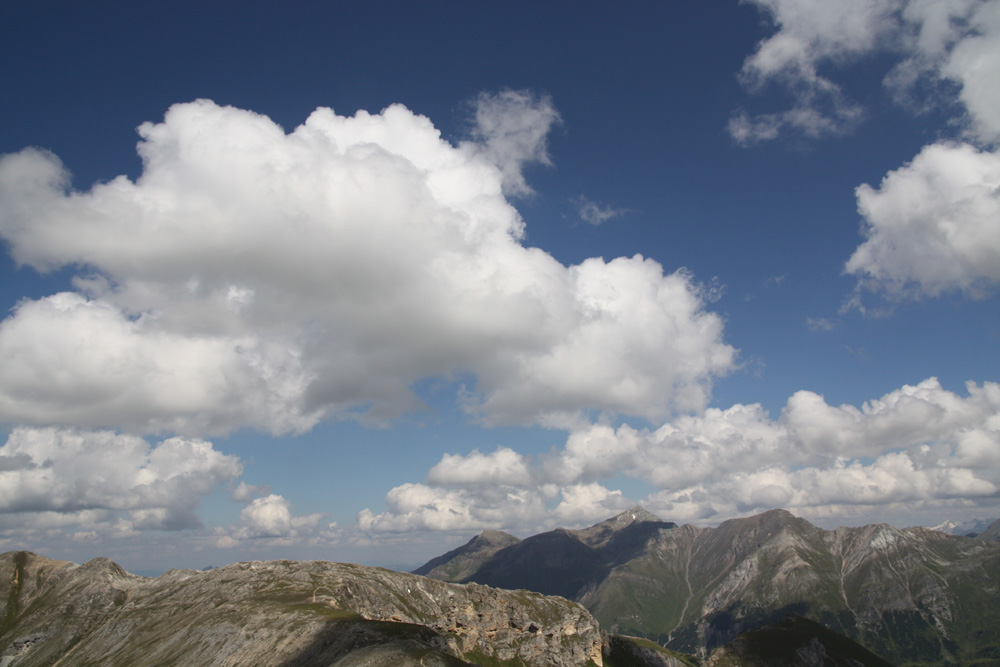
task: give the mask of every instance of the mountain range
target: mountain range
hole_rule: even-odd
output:
[[[948,520],[930,528],[953,535],[959,535],[969,537],[978,537],[993,528],[993,534],[995,538],[1000,538],[997,534],[1000,530],[1000,520],[994,519],[975,519],[966,521],[956,521]]]
[[[782,510],[728,521],[715,528],[679,526],[636,508],[584,530],[557,530],[524,539],[490,530],[419,569],[425,576],[343,563],[283,561],[237,563],[206,571],[171,570],[156,578],[136,577],[104,557],[80,565],[23,551],[0,554],[0,667],[143,666],[398,667],[565,667],[886,667],[890,665],[1000,665],[1000,614],[997,595],[1000,578],[1000,545],[988,536],[998,525],[971,539],[922,528],[898,529],[884,525],[823,530]]]
[[[884,524],[824,530],[783,510],[727,521],[712,529],[663,521],[641,508],[635,508],[584,530],[559,529],[522,539],[494,531],[485,532],[459,548],[427,563],[414,572],[446,581],[471,582],[508,589],[526,589],[579,601],[611,632],[642,637],[673,650],[706,658],[753,627],[777,624],[791,613],[860,643],[890,663],[899,665],[1000,664],[1000,544],[989,538],[999,530],[997,521],[976,540],[921,527],[900,529]]]

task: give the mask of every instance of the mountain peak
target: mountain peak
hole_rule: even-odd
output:
[[[614,517],[610,520],[626,525],[635,522],[647,522],[645,521],[661,522],[661,519],[641,506],[637,505]]]
[[[664,527],[674,527],[676,524],[663,522],[660,518],[640,506],[636,506],[611,518],[594,525],[588,528],[576,531],[569,531],[584,543],[594,548],[598,548],[604,545],[616,534],[634,524],[651,523],[664,524]]]
[[[503,531],[486,529],[467,543],[439,557],[433,559],[416,570],[412,573],[447,581],[459,581],[470,575],[478,569],[480,565],[497,552],[520,541],[518,538]]]
[[[618,530],[634,523],[651,522],[663,522],[660,518],[650,512],[641,506],[638,505],[590,527],[583,531],[590,531],[602,527],[609,529]]]

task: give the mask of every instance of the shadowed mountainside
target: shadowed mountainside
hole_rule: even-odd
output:
[[[705,663],[705,667],[891,667],[891,663],[884,660],[853,641],[826,628],[818,623],[792,615],[773,625],[762,625],[740,634],[731,642],[715,651]]]
[[[895,664],[946,664],[1000,660],[1000,543],[954,536],[923,528],[898,529],[884,524],[826,531],[781,509],[725,522],[712,529],[663,522],[639,507],[634,509],[582,531],[557,530],[530,537],[492,553],[475,572],[460,579],[512,589],[521,588],[561,594],[585,604],[607,631],[649,638],[674,650],[704,656],[755,626],[776,623],[794,613],[846,636]],[[448,563],[439,563],[429,576],[440,576]]]
[[[471,575],[481,567],[483,563],[499,550],[519,542],[518,538],[502,531],[486,530],[466,544],[430,561],[412,573],[447,581],[460,581]]]
[[[1000,542],[1000,518],[989,525],[989,526],[986,530],[976,536],[977,539],[990,542]]]

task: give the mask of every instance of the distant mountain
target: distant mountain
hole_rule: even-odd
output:
[[[1000,542],[1000,518],[991,524],[983,531],[976,536],[976,539],[991,542]]]
[[[480,568],[482,564],[498,551],[519,542],[518,538],[502,531],[486,530],[464,545],[430,561],[413,572],[415,574],[429,576],[436,579],[448,581],[460,581],[470,576]]]
[[[975,519],[967,521],[959,522],[949,520],[935,526],[930,529],[954,535],[973,537],[977,536],[987,530],[989,526],[997,521],[996,519]]]
[[[560,595],[582,602],[609,632],[646,637],[673,650],[707,657],[712,650],[733,641],[737,635],[761,624],[775,624],[792,612],[846,636],[893,663],[945,664],[1000,658],[1000,544],[959,537],[924,528],[897,529],[886,524],[826,531],[781,509],[727,522],[711,529],[663,522],[639,507],[583,531],[557,530],[530,537],[496,551],[473,573],[458,579],[511,589],[521,588]],[[435,572],[442,573],[447,563],[438,563]]]
[[[520,540],[503,533],[498,534],[516,540],[500,548],[501,540],[495,532],[487,531],[450,554],[455,554],[452,560],[446,560],[449,554],[432,560],[413,572],[448,581],[461,582],[473,581],[494,587],[512,589],[522,588],[542,593],[575,599],[607,577],[611,568],[632,559],[642,550],[652,534],[661,529],[675,528],[676,524],[663,522],[642,508],[634,508],[585,530],[558,529]],[[468,571],[470,562],[479,562],[478,568]],[[457,576],[449,573],[463,572]]]

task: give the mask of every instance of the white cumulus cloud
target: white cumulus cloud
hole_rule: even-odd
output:
[[[950,290],[960,290],[972,296],[982,296],[1000,283],[1000,153],[979,150],[967,144],[934,144],[925,147],[912,162],[888,174],[877,189],[864,184],[856,190],[859,210],[865,219],[864,235],[868,238],[855,252],[846,264],[845,271],[858,276],[865,285],[893,297],[937,295]]]
[[[238,525],[227,527],[216,527],[214,531],[214,543],[217,548],[234,548],[240,546],[252,549],[264,549],[270,547],[282,547],[307,544],[313,546],[320,545],[329,546],[337,543],[341,537],[341,531],[335,523],[324,523],[325,514],[293,515],[290,501],[280,495],[271,493],[250,500],[240,512]],[[250,486],[243,491],[251,491]]]
[[[487,423],[573,424],[588,410],[656,417],[705,406],[713,379],[733,368],[735,351],[722,340],[722,319],[707,310],[701,287],[685,272],[666,273],[658,263],[638,256],[564,266],[543,251],[521,245],[524,223],[503,193],[524,193],[523,165],[548,160],[544,138],[559,116],[546,98],[509,91],[478,99],[475,141],[456,145],[444,140],[431,121],[399,105],[347,117],[319,108],[289,134],[265,116],[203,100],[171,107],[162,122],[140,125],[142,174],[134,181],[122,176],[82,191],[71,189],[68,171],[53,154],[32,148],[0,158],[0,233],[16,262],[44,271],[77,266],[74,291],[22,302],[0,325],[0,420],[9,423],[123,428],[133,432],[224,433],[244,426],[274,433],[306,432],[322,419],[384,420],[422,407],[411,387],[423,378],[474,378],[461,395],[470,414]]]
[[[847,132],[863,119],[864,110],[835,78],[844,66],[878,54],[896,62],[885,74],[886,90],[902,105],[917,112],[950,103],[966,111],[969,135],[988,143],[1000,138],[1000,99],[995,82],[1000,75],[1000,9],[991,0],[843,0],[835,3],[816,0],[749,0],[774,22],[775,32],[759,43],[754,53],[746,58],[741,73],[742,82],[753,92],[771,84],[785,90],[792,98],[791,109],[752,115],[745,112],[734,114],[729,127],[732,136],[743,145],[771,139],[790,132],[812,137]]]
[[[702,416],[680,416],[654,430],[596,424],[573,431],[563,448],[534,462],[507,449],[498,449],[491,457],[516,459],[518,466],[533,466],[523,477],[532,481],[530,488],[479,475],[485,456],[476,450],[465,457],[447,454],[441,463],[454,470],[466,468],[479,485],[463,486],[459,477],[428,477],[428,484],[406,484],[388,492],[385,513],[363,512],[361,527],[368,531],[513,529],[528,532],[556,525],[579,526],[605,518],[639,501],[668,520],[683,521],[717,520],[779,507],[816,519],[831,516],[882,521],[889,511],[902,518],[915,508],[995,506],[1000,487],[1000,383],[968,384],[966,397],[944,389],[933,377],[916,385],[907,385],[859,406],[829,404],[818,394],[803,390],[790,397],[780,417],[774,420],[758,405],[735,405],[725,410],[707,409]],[[641,500],[630,500],[606,481],[621,476],[640,480],[657,489]]]
[[[237,457],[220,453],[208,442],[196,439],[173,437],[152,446],[142,438],[110,432],[72,429],[19,427],[13,430],[0,450],[0,458],[18,463],[0,471],[0,531],[77,526],[99,527],[104,531],[128,532],[151,529],[179,529],[201,526],[194,513],[203,497],[237,478],[242,472],[242,465]]]
[[[852,0],[832,3],[815,0],[752,0],[775,24],[775,32],[759,43],[756,51],[745,60],[741,78],[752,91],[767,85],[777,85],[792,95],[792,109],[754,115],[741,111],[731,119],[729,131],[739,143],[748,144],[771,139],[792,132],[814,137],[848,131],[863,117],[863,110],[835,79],[845,64],[880,55],[895,63],[885,72],[885,90],[905,108],[917,113],[937,108],[955,117],[956,138],[966,143],[942,141],[925,147],[910,163],[888,174],[878,189],[862,184],[856,192],[866,238],[847,263],[846,271],[859,277],[859,290],[846,305],[864,310],[859,292],[865,287],[891,299],[933,297],[954,289],[976,298],[994,289],[1000,280],[1000,182],[996,144],[1000,139],[1000,20],[1000,4],[990,0]]]

